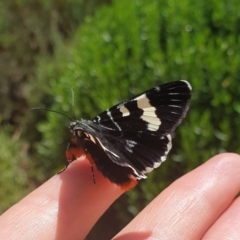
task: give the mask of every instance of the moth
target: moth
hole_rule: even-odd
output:
[[[128,189],[135,186],[139,180],[147,178],[145,174],[160,166],[162,162],[166,160],[166,157],[172,147],[171,134],[182,121],[186,114],[189,108],[191,96],[191,86],[186,80],[180,80],[159,85],[112,107],[101,113],[91,120],[75,120],[70,123],[69,128],[72,136],[66,152],[67,160],[66,166],[62,171],[66,169],[69,164],[81,156],[84,151],[91,164],[92,170],[94,166],[107,178],[112,182],[124,188]]]

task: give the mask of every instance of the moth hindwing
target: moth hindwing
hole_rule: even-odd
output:
[[[112,107],[101,113],[91,120],[80,120],[72,121],[69,126],[72,136],[71,140],[66,152],[68,164],[81,156],[84,152],[91,161],[102,174],[112,182],[127,188],[134,186],[138,180],[146,178],[145,173],[149,172],[158,167],[164,161],[172,146],[171,141],[171,134],[184,118],[188,110],[191,97],[191,87],[189,83],[183,79],[179,81],[171,82],[160,85],[153,88]]]

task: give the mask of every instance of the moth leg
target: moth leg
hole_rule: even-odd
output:
[[[81,148],[80,148],[76,146],[71,143],[70,142],[67,146],[66,153],[67,162],[64,168],[57,173],[58,174],[59,174],[66,170],[70,163],[71,163],[77,159],[78,157],[82,155],[82,151]]]
[[[71,162],[67,162],[64,168],[62,169],[58,172],[56,173],[59,174],[66,170],[68,166],[70,163]]]
[[[88,154],[88,152],[87,148],[84,149],[86,156],[85,154],[85,158],[87,158],[89,162],[91,167],[91,171],[92,175],[93,183],[96,184],[95,173],[94,174],[93,160],[90,154]]]
[[[67,162],[64,168],[60,170],[57,174],[59,174],[66,170],[70,163],[77,159],[73,152],[73,148],[71,148],[71,144],[69,143],[67,146],[66,154],[67,160]]]
[[[93,183],[96,184],[95,175],[93,165],[91,163],[91,169],[92,175]]]

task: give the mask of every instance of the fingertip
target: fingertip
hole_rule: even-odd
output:
[[[226,152],[225,153],[221,153],[217,155],[216,155],[209,160],[212,161],[218,161],[220,163],[224,163],[225,165],[226,161],[233,161],[237,163],[235,164],[239,164],[240,160],[240,155],[236,153]]]
[[[67,170],[60,175],[62,183],[59,199],[58,226],[57,236],[61,237],[65,236],[67,238],[69,232],[77,233],[76,237],[81,235],[80,239],[84,239],[93,226],[100,217],[107,209],[124,191],[118,186],[112,183],[107,179],[94,167],[94,176],[96,184],[93,182],[91,166],[87,160],[78,160],[69,165]],[[71,222],[70,226],[65,224]],[[78,229],[80,225],[82,229]]]

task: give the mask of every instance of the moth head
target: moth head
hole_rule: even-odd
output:
[[[71,123],[70,121],[69,128],[71,133],[75,132],[74,131],[74,128],[78,125],[77,121],[72,121]]]

